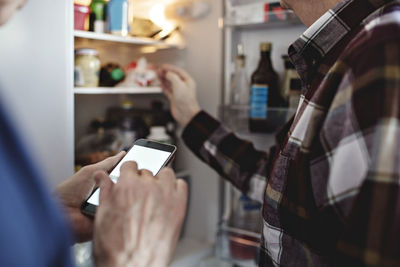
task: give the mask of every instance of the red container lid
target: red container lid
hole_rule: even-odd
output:
[[[77,12],[88,14],[90,13],[90,8],[87,6],[76,4],[74,4],[74,11]]]

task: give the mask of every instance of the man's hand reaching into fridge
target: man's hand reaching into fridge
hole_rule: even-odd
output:
[[[196,84],[192,77],[188,73],[181,69],[177,67],[170,65],[164,65],[158,70],[158,75],[162,85],[163,90],[165,94],[168,98],[170,102],[171,108],[171,112],[176,121],[184,127],[189,123],[196,114],[200,112],[200,107],[196,95]]]

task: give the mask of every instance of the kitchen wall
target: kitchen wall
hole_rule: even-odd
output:
[[[73,47],[72,30],[72,3],[68,1],[38,0],[29,0],[24,8],[16,14],[9,24],[0,28],[0,95],[2,104],[6,105],[27,145],[26,150],[30,152],[44,174],[53,186],[72,174],[73,170],[73,135],[72,122],[73,116],[72,103],[73,99],[72,90],[73,75],[72,70]]]

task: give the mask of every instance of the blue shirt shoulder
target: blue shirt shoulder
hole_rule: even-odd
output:
[[[59,267],[72,266],[71,249],[71,235],[66,223],[39,174],[29,159],[29,156],[1,106],[0,107],[0,229],[0,266],[18,267],[35,266],[55,266]]]

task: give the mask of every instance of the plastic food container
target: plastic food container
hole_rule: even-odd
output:
[[[74,4],[74,29],[77,30],[88,30],[89,26],[89,20],[90,8],[86,6],[82,5]]]
[[[98,55],[98,51],[94,49],[84,48],[75,50],[75,63],[74,74],[75,86],[82,87],[98,87],[99,83],[99,77],[101,65]]]

